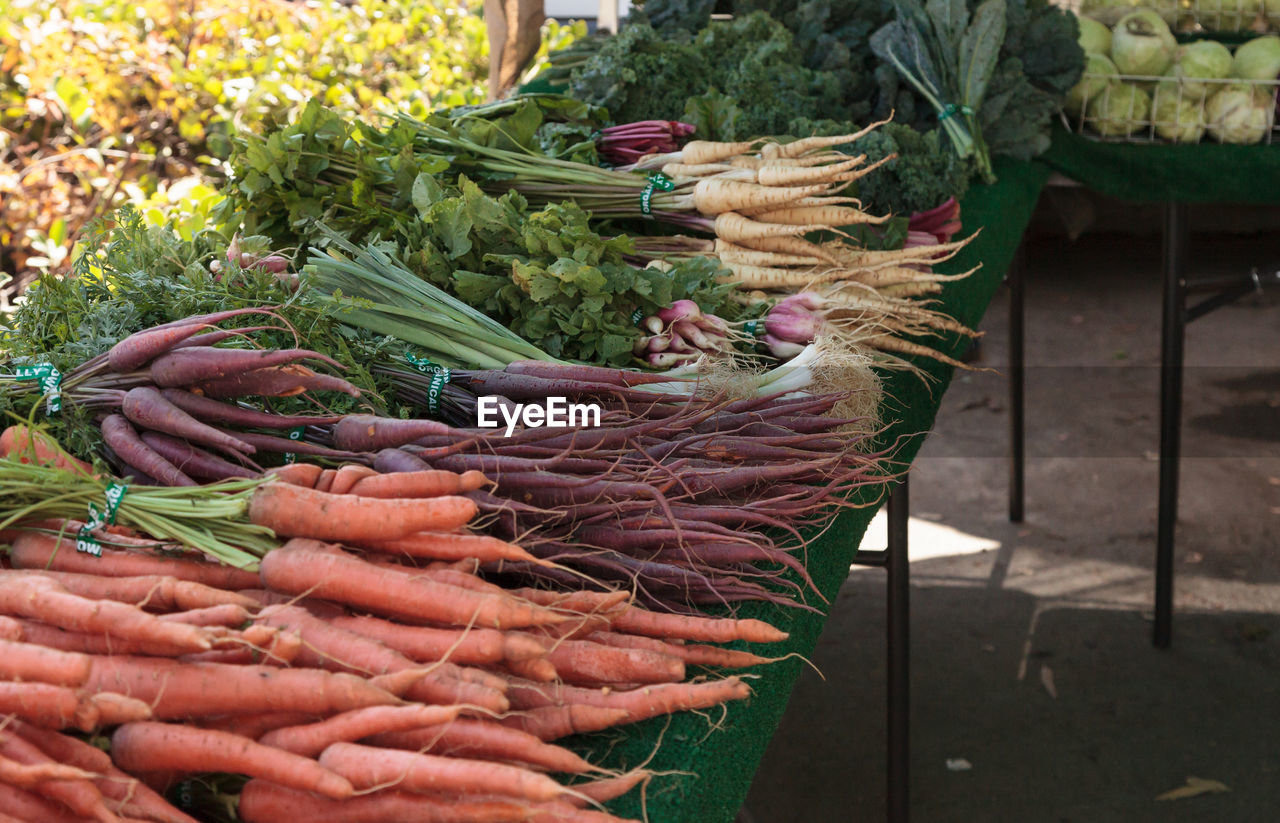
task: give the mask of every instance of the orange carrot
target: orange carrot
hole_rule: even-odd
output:
[[[471,470],[461,474],[443,470],[423,470],[410,472],[399,472],[384,474],[371,473],[358,481],[349,489],[350,493],[362,496],[380,498],[423,498],[462,494],[479,489],[490,483],[483,473]],[[340,493],[335,487],[334,492]]]
[[[634,823],[604,812],[578,807],[566,801],[558,801],[550,803],[538,804],[530,807],[526,823]]]
[[[523,661],[541,658],[545,653],[545,646],[532,636],[514,632],[503,632],[491,629],[443,629],[402,625],[370,616],[347,616],[331,619],[331,625],[374,639],[416,661],[429,663],[447,659],[459,664],[482,665],[511,661]]]
[[[10,617],[0,616],[0,639],[11,641],[20,641],[22,636],[22,623]]]
[[[63,780],[89,780],[97,775],[72,766],[53,762],[34,764],[22,764],[0,755],[0,782],[24,788],[30,788],[40,783]]]
[[[607,645],[628,648],[639,648],[648,649],[679,658],[689,665],[700,665],[727,668],[745,668],[774,662],[773,660],[747,652],[714,646],[677,643],[668,643],[657,639],[633,635],[627,635],[610,632],[598,632],[590,635],[586,639]]]
[[[325,716],[365,706],[396,704],[396,697],[354,676],[307,669],[281,669],[269,666],[227,665],[212,663],[178,663],[170,660],[121,656],[94,658],[87,689],[109,691],[143,700],[151,705],[154,717],[161,719],[205,717],[294,710]]]
[[[159,616],[162,621],[176,622],[199,626],[223,626],[232,628],[242,626],[250,620],[250,616],[244,605],[236,603],[226,603],[219,605],[181,611]],[[252,600],[246,596],[245,600]]]
[[[67,653],[91,655],[135,654],[162,657],[178,657],[190,652],[190,648],[172,643],[145,639],[113,637],[105,634],[73,631],[68,631],[36,621],[23,620],[23,639],[26,644],[42,646]]]
[[[537,737],[517,729],[484,720],[460,718],[449,723],[410,730],[379,733],[370,737],[368,742],[376,746],[475,759],[511,761],[554,772],[579,774],[594,770],[591,764],[570,750],[543,742]]]
[[[152,575],[168,576],[221,589],[234,590],[257,587],[259,583],[257,575],[227,565],[190,559],[164,557],[151,553],[103,547],[101,558],[75,551],[75,540],[64,538],[60,540],[52,535],[29,532],[10,549],[10,558],[15,568],[36,569],[82,573],[113,577],[130,577]],[[67,534],[76,534],[82,524],[66,521]]]
[[[334,494],[360,494],[353,490],[362,480],[372,477],[379,476],[378,472],[369,467],[357,464],[346,464],[338,468],[333,477],[333,481],[327,492]]]
[[[122,695],[106,692],[100,692],[81,696],[82,704],[87,703],[97,715],[94,727],[104,727],[151,719],[151,710],[148,704],[139,700]]]
[[[525,587],[512,590],[513,594],[541,605],[583,614],[606,614],[619,610],[630,598],[630,593],[625,591],[603,592],[584,591],[568,592],[559,592]]]
[[[369,564],[352,556],[329,552],[313,541],[292,540],[284,547],[271,552],[262,560],[260,569],[263,580],[270,588],[289,594],[309,594],[379,613],[398,614],[439,623],[497,628],[514,628],[561,623],[564,618],[545,609],[510,597],[472,591],[413,577],[408,574]]]
[[[381,706],[359,709],[337,715],[320,722],[277,729],[266,733],[259,739],[260,743],[307,757],[316,757],[333,743],[355,741],[378,734],[416,729],[447,722],[456,718],[461,710],[459,706],[410,705],[406,706]]]
[[[38,570],[0,571],[0,583],[6,577],[37,576],[57,582],[62,588],[76,596],[96,600],[110,600],[152,610],[167,611],[194,609],[226,604],[233,604],[248,607],[254,605],[249,599],[235,593],[168,576],[109,577],[96,574]]]
[[[580,705],[549,706],[525,710],[519,714],[511,714],[499,721],[504,725],[537,737],[544,741],[551,741],[575,734],[591,733],[628,722],[629,714],[625,709]]]
[[[70,653],[47,648],[43,644],[15,642],[3,639],[0,643],[0,679],[32,681],[70,687],[81,686],[88,680],[90,669],[90,658],[82,654]],[[21,633],[23,625],[14,620]]]
[[[297,791],[258,779],[248,781],[241,792],[238,813],[245,823],[278,823],[285,820],[314,821],[328,823],[405,823],[409,821],[430,821],[434,823],[522,823],[528,819],[528,807],[509,799],[469,800],[452,797],[435,797],[398,791],[381,791],[336,802],[309,793]]]
[[[285,786],[313,792],[335,799],[349,798],[355,791],[348,780],[310,759],[261,745],[236,734],[181,725],[143,722],[123,725],[112,734],[111,755],[115,764],[126,771],[169,769],[194,772],[229,772],[264,778]]]
[[[551,646],[547,658],[565,682],[582,685],[608,685],[622,683],[653,683],[676,682],[683,680],[685,674],[683,661],[677,658],[645,649],[619,648],[582,640],[566,640]]]
[[[17,734],[56,761],[72,765],[102,775],[92,780],[112,809],[118,813],[165,823],[197,823],[194,819],[173,807],[161,796],[136,779],[117,768],[105,752],[77,738],[21,724],[16,729]]]
[[[636,769],[630,772],[618,776],[596,780],[590,782],[573,784],[571,788],[579,794],[599,803],[605,803],[622,796],[651,777],[652,773],[642,769]],[[566,802],[585,805],[586,801],[575,798],[568,798]]]
[[[15,819],[21,823],[83,823],[84,818],[71,812],[66,806],[29,791],[24,790],[0,781],[0,807],[12,815],[16,815]]]
[[[85,703],[75,691],[65,687],[42,683],[24,683],[0,682],[0,714],[11,714],[40,726],[57,729],[73,726],[88,731],[97,725],[98,715],[91,705]]]
[[[268,527],[283,537],[306,537],[327,540],[347,541],[396,539],[423,530],[449,530],[463,526],[476,516],[478,508],[474,501],[464,497],[447,496],[424,499],[384,499],[332,494],[273,481],[257,488],[250,499],[249,518],[252,523]]]
[[[330,491],[336,475],[336,470],[332,469],[324,469],[318,476],[315,484],[312,488],[316,491],[328,493]]]
[[[266,733],[276,729],[313,723],[318,720],[317,716],[309,713],[284,711],[286,712],[267,712],[256,714],[220,717],[200,721],[195,724],[202,728],[225,731],[256,740]]]
[[[739,620],[682,615],[652,612],[632,605],[613,616],[613,626],[617,632],[670,639],[675,638],[708,642],[731,642],[737,640],[762,643],[777,642],[787,639],[787,634],[762,621],[751,619]]]
[[[506,661],[505,666],[513,674],[526,679],[542,682],[551,682],[559,678],[559,674],[554,665],[548,660],[544,658],[534,658],[536,659]]]
[[[55,467],[77,474],[91,477],[95,475],[90,465],[71,456],[49,435],[37,429],[33,429],[23,424],[15,424],[5,429],[0,435],[0,458],[9,458],[24,464],[36,464]]]
[[[295,661],[304,666],[373,675],[397,672],[415,668],[414,661],[372,639],[337,627],[299,608],[290,606],[269,606],[260,613],[258,619],[261,623],[298,632],[304,644]],[[505,681],[486,675],[477,682],[466,682],[462,677],[463,672],[452,665],[445,665],[426,672],[406,690],[405,696],[418,701],[440,704],[465,703],[482,706],[499,713],[506,711],[508,705],[500,690],[505,687]]]
[[[518,767],[479,761],[378,748],[340,741],[328,747],[320,757],[321,765],[347,778],[356,787],[361,789],[394,787],[403,791],[487,794],[544,801],[559,797],[564,791],[562,786],[547,776]]]
[[[284,482],[308,488],[314,488],[323,470],[319,465],[305,463],[293,463],[270,469],[265,473],[274,476]]]
[[[750,690],[746,683],[735,676],[719,680],[691,683],[667,683],[620,691],[607,689],[588,689],[562,685],[527,682],[513,682],[508,691],[513,707],[537,711],[542,707],[551,707],[559,705],[581,705],[624,710],[628,716],[627,722],[633,722],[679,711],[709,708],[731,700],[749,698]]]
[[[87,780],[47,781],[31,788],[35,794],[64,805],[76,815],[106,823],[123,823],[120,818],[106,807],[100,792],[93,783]],[[9,729],[0,729],[0,755],[25,765],[38,765],[57,762],[37,747],[23,739]]]
[[[531,562],[540,565],[546,565],[547,561],[536,558],[517,545],[488,536],[465,533],[448,533],[436,531],[422,531],[396,539],[384,540],[356,538],[348,542],[355,546],[369,550],[412,557],[445,560],[476,559],[485,562],[496,562],[504,560]]]
[[[209,631],[197,626],[185,626],[180,623],[166,623],[132,605],[106,600],[94,600],[71,594],[56,582],[37,575],[0,577],[0,613],[29,618],[70,630],[178,647],[190,651],[204,651],[212,648]]]

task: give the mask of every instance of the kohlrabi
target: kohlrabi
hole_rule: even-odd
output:
[[[1177,47],[1173,64],[1167,72],[1168,77],[1180,78],[1182,98],[1200,101],[1224,84],[1218,83],[1195,82],[1199,80],[1220,80],[1231,76],[1232,56],[1228,48],[1221,43],[1213,40],[1201,40]]]
[[[1151,119],[1154,124],[1156,133],[1162,138],[1171,142],[1194,143],[1200,140],[1205,130],[1205,119],[1203,101],[1180,95],[1176,81],[1164,81],[1157,85],[1154,91]]]
[[[1087,108],[1087,120],[1094,129],[1104,136],[1128,136],[1146,126],[1150,112],[1151,99],[1147,92],[1130,83],[1117,83],[1106,87],[1102,94],[1092,99]]]
[[[1254,144],[1261,142],[1273,128],[1275,113],[1275,88],[1258,87],[1247,84],[1232,84],[1210,95],[1205,110],[1208,132],[1223,143]]]
[[[1109,85],[1117,81],[1117,69],[1110,59],[1103,54],[1089,53],[1086,56],[1086,65],[1083,77],[1066,95],[1064,106],[1069,113],[1078,114],[1083,111],[1090,101],[1098,96]]]
[[[1246,80],[1275,81],[1280,75],[1280,36],[1271,35],[1253,39],[1238,47],[1230,70],[1230,76],[1235,79]]]
[[[1079,33],[1078,41],[1083,51],[1087,54],[1094,53],[1104,55],[1109,54],[1112,40],[1111,30],[1105,25],[1087,17],[1082,17],[1078,19]]]
[[[1154,10],[1141,9],[1124,16],[1114,28],[1110,55],[1121,75],[1161,76],[1172,62],[1177,43],[1167,24]]]

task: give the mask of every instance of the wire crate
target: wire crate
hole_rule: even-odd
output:
[[[1280,0],[1055,0],[1054,4],[1103,23],[1110,28],[1124,15],[1136,9],[1149,8],[1160,14],[1175,32],[1183,33],[1204,32],[1239,32],[1243,34],[1260,34],[1280,32]]]
[[[1246,88],[1261,101],[1249,121],[1259,138],[1255,140],[1224,140],[1220,142],[1246,142],[1250,144],[1280,145],[1280,129],[1276,125],[1280,80],[1207,79],[1122,75],[1117,76],[1085,73],[1081,82],[1095,81],[1102,88],[1086,100],[1078,112],[1061,114],[1067,129],[1092,139],[1107,142],[1197,142],[1214,139],[1205,113],[1215,95],[1231,86]],[[1146,96],[1121,91],[1121,83],[1138,88]],[[1126,99],[1117,99],[1112,112],[1112,96],[1122,94]],[[1095,105],[1105,114],[1100,117]]]

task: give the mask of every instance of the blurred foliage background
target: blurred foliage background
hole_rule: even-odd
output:
[[[173,218],[185,234],[205,228],[217,194],[231,132],[289,118],[313,96],[341,112],[369,116],[392,108],[421,114],[430,108],[482,102],[485,98],[489,50],[479,0],[305,0],[0,0],[0,282],[10,294],[36,271],[66,269],[76,236],[88,222],[126,203],[134,203],[151,223]],[[583,33],[581,24],[562,27],[551,21],[544,29],[540,57]]]

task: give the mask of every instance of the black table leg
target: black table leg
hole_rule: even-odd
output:
[[[1007,276],[1009,287],[1009,351],[1008,378],[1010,425],[1009,521],[1014,522],[1024,521],[1025,477],[1024,334],[1024,253],[1021,246],[1014,257]]]
[[[887,755],[888,823],[907,823],[909,815],[909,580],[908,543],[909,493],[908,480],[906,475],[890,495],[887,505],[888,532],[887,551]]]
[[[1158,649],[1170,646],[1173,603],[1174,562],[1174,537],[1177,513],[1183,366],[1186,317],[1185,270],[1187,246],[1185,204],[1166,204],[1163,234],[1163,262],[1164,284],[1161,373],[1159,486],[1155,586],[1155,610],[1153,642]]]

